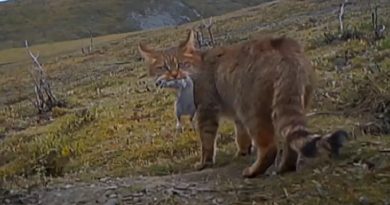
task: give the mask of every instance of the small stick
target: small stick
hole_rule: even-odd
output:
[[[384,148],[386,149],[379,150],[379,152],[384,153],[390,153],[390,148]]]
[[[344,11],[345,3],[342,3],[340,6],[339,19],[340,29],[340,33],[343,33],[344,29],[343,23],[344,15]]]
[[[318,115],[342,115],[345,113],[339,112],[328,112],[324,111],[322,112],[315,112],[307,113],[306,116],[309,117],[310,117]]]

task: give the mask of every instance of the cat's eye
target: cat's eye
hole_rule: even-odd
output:
[[[167,66],[163,65],[165,66],[159,66],[155,68],[158,70],[168,70]]]
[[[183,69],[187,68],[191,65],[190,64],[189,62],[182,62],[178,64],[178,68]]]

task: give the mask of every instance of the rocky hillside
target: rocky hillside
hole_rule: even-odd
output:
[[[173,26],[211,16],[220,15],[230,11],[250,6],[256,5],[270,0],[220,0],[216,1],[204,0],[112,0],[108,1],[104,0],[26,0],[10,0],[4,3],[0,3],[0,48],[15,47],[20,47],[25,39],[29,40],[33,43],[40,43],[74,39],[89,36],[89,30],[93,31],[93,35],[103,35],[115,33],[120,33],[138,30],[156,28],[164,26]]]

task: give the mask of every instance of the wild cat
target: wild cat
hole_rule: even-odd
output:
[[[193,89],[193,82],[190,76],[180,79],[166,80],[166,75],[163,78],[156,80],[156,86],[162,88],[172,88],[177,90],[177,98],[175,102],[175,114],[177,122],[176,125],[176,134],[182,131],[181,116],[188,115],[190,118],[192,130],[196,132],[196,127],[194,119],[196,112],[196,107],[194,102]],[[253,145],[247,149],[251,149],[247,153],[255,152]]]
[[[213,165],[215,160],[216,133],[219,126],[219,119],[224,116],[235,122],[235,133],[237,148],[237,155],[246,155],[250,150],[251,142],[253,139],[257,152],[257,161],[242,171],[243,177],[254,177],[265,172],[274,162],[277,154],[278,138],[283,141],[283,150],[280,163],[277,167],[277,173],[283,173],[296,170],[301,159],[317,157],[323,151],[337,155],[344,140],[348,135],[346,131],[340,130],[322,135],[313,134],[308,128],[305,112],[309,105],[315,83],[314,72],[310,62],[299,43],[293,39],[286,37],[261,36],[231,45],[216,47],[203,51],[198,50],[195,45],[194,31],[190,30],[186,39],[177,46],[156,50],[144,44],[140,43],[138,47],[140,53],[147,63],[150,77],[156,77],[157,82],[164,80],[181,79],[191,74],[194,86],[194,99],[197,110],[197,123],[201,144],[201,160],[195,167],[200,170]]]
[[[187,77],[177,80],[168,80],[162,79],[158,80],[156,86],[163,88],[171,88],[177,90],[177,97],[174,106],[174,110],[176,118],[176,134],[183,131],[182,121],[181,123],[182,116],[189,116],[191,124],[193,131],[195,131],[195,123],[194,119],[196,111],[196,107],[194,102],[193,87],[193,82],[190,76],[185,76]]]

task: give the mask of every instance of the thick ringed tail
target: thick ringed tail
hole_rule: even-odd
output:
[[[297,158],[302,155],[306,157],[314,157],[323,150],[335,155],[339,155],[339,151],[348,135],[344,130],[339,130],[329,134],[321,135],[317,135],[310,132],[307,127],[305,111],[305,107],[311,94],[310,87],[312,83],[310,79],[311,71],[310,63],[305,57],[302,51],[298,49],[282,50],[284,49],[279,47],[282,58],[276,69],[277,73],[274,83],[274,90],[272,108],[272,118],[277,135],[281,137],[285,143],[286,150],[281,163],[293,163],[288,161],[296,161]],[[295,169],[291,165],[289,169]]]

